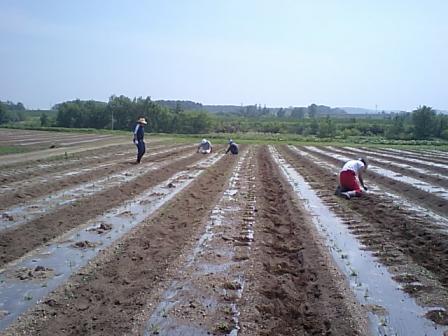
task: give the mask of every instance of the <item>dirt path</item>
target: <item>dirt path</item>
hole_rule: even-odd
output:
[[[352,310],[343,288],[341,276],[335,271],[330,258],[324,253],[304,211],[295,201],[268,152],[264,147],[257,155],[258,170],[257,207],[257,217],[255,227],[255,240],[250,263],[251,265],[241,309],[242,335],[363,335],[362,329]]]
[[[206,225],[194,247],[186,253],[184,260],[179,262],[176,272],[167,289],[160,295],[156,292],[149,301],[157,303],[146,322],[143,334],[151,335],[157,330],[160,334],[181,335],[208,335],[212,333],[236,333],[240,328],[238,317],[239,313],[238,303],[245,286],[244,272],[247,266],[253,239],[253,227],[255,210],[254,187],[254,154],[252,148],[247,152],[241,153],[229,179],[226,188],[205,221]]]
[[[39,167],[28,181],[37,181],[42,176],[68,175],[38,191],[39,184],[24,184],[18,192],[53,196],[54,204],[42,203],[47,212],[0,233],[0,329],[7,328],[4,335],[231,335],[257,336],[284,335],[367,335],[372,329],[382,336],[386,334],[387,315],[380,304],[374,305],[360,299],[359,295],[369,296],[367,277],[386,273],[390,283],[374,287],[389,293],[399,291],[396,310],[408,310],[408,299],[418,308],[398,316],[407,318],[393,323],[421,326],[432,331],[431,336],[444,332],[448,317],[448,205],[431,205],[432,199],[422,199],[414,187],[373,174],[366,175],[373,188],[365,197],[348,201],[333,195],[340,160],[330,156],[337,151],[320,153],[304,148],[298,151],[291,146],[242,146],[240,155],[211,155],[208,165],[202,165],[205,156],[174,146],[165,153],[156,154],[136,170],[103,153],[111,168],[106,170],[97,165],[94,156],[99,154],[99,149],[83,153],[81,161],[51,168],[51,160],[45,162],[50,168]],[[61,182],[73,189],[83,179],[98,181],[108,175],[111,180],[95,193],[77,193],[73,203],[60,204],[56,194]],[[341,248],[350,239],[357,245],[346,257]],[[409,198],[415,209],[397,202],[398,197]],[[114,180],[111,172],[129,174],[124,180]],[[360,277],[350,267],[364,263]],[[415,206],[438,208],[438,215]],[[84,167],[91,170],[78,174],[77,169]],[[367,312],[376,316],[367,322]],[[406,293],[417,299],[419,306]]]
[[[175,172],[182,169],[201,158],[201,155],[193,155],[179,161],[170,162],[174,157],[166,157],[166,163],[161,170],[151,171],[139,177],[114,189],[112,194],[109,189],[98,193],[90,197],[80,199],[76,202],[49,213],[16,228],[2,232],[0,239],[0,266],[19,257],[70,229],[105,211],[109,208],[121,203],[127,199],[143,190],[164,180]]]
[[[113,248],[108,249],[86,268],[72,278],[69,283],[58,290],[11,329],[4,335],[56,335],[60,334],[69,335],[87,334],[92,335],[117,335],[129,334],[137,324],[143,323],[142,312],[147,309],[147,300],[150,294],[163,288],[172,276],[170,271],[185,250],[189,250],[204,224],[204,217],[210,211],[228,179],[229,173],[235,162],[233,157],[225,156],[222,160],[206,171],[185,191],[153,217],[140,226]]]
[[[397,274],[397,280],[404,283],[405,289],[425,303],[429,304],[445,306],[448,301],[448,251],[447,234],[443,234],[437,224],[419,217],[392,203],[387,198],[383,199],[380,195],[373,196],[368,194],[364,197],[351,200],[348,202],[333,195],[335,183],[335,173],[327,170],[305,157],[301,157],[286,147],[281,147],[281,152],[294,168],[299,170],[315,188],[320,191],[322,197],[331,206],[334,211],[347,220],[347,224],[354,234],[365,244],[368,249],[372,250],[381,261]]]

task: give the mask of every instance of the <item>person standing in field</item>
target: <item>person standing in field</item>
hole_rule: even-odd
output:
[[[339,185],[336,191],[336,194],[348,199],[352,197],[359,197],[363,194],[360,186],[367,192],[367,188],[364,184],[363,178],[363,174],[366,170],[368,165],[366,160],[364,158],[360,158],[356,160],[351,160],[345,163],[341,170],[339,174]]]
[[[227,154],[230,151],[232,154],[237,155],[239,151],[238,146],[231,138],[228,143],[229,145],[229,146],[225,153]]]
[[[137,157],[136,164],[140,164],[142,158],[146,151],[144,139],[144,127],[147,123],[144,117],[139,117],[137,121],[137,123],[134,129],[134,133],[133,140],[134,143],[137,147]]]
[[[212,151],[212,146],[210,141],[206,139],[202,139],[202,140],[197,149],[197,153],[208,154],[210,154]]]

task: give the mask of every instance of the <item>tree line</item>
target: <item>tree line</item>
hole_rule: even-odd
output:
[[[187,134],[200,133],[205,133],[209,131],[211,126],[211,118],[209,114],[203,111],[185,111],[178,106],[171,108],[162,106],[153,101],[149,98],[136,98],[132,99],[122,96],[112,96],[107,103],[92,101],[87,101],[75,100],[58,104],[53,108],[57,110],[57,116],[55,122],[56,126],[74,128],[86,128],[130,130],[139,116],[143,116],[147,118],[148,122],[146,128],[149,132],[166,133],[183,133]]]
[[[17,122],[22,121],[26,119],[26,117],[25,113],[26,109],[22,103],[21,102],[15,103],[8,101],[4,102],[0,101],[0,124],[3,124],[11,122]]]
[[[111,96],[108,102],[73,100],[55,105],[49,113],[28,110],[20,103],[0,102],[0,124],[22,122],[29,115],[40,113],[39,122],[41,126],[52,126],[72,128],[85,128],[130,130],[139,116],[145,116],[149,122],[146,128],[149,132],[164,133],[180,133],[184,134],[252,132],[284,134],[288,133],[321,138],[346,138],[356,136],[372,136],[403,140],[420,139],[448,139],[448,115],[439,114],[429,106],[422,106],[413,111],[360,117],[355,115],[343,114],[326,106],[313,104],[303,108],[278,109],[266,112],[258,105],[247,106],[238,113],[210,113],[202,108],[202,104],[192,104],[181,101],[152,101],[149,97],[132,99],[122,96]],[[201,108],[198,110],[188,110],[184,107]],[[326,110],[327,116],[321,116]]]

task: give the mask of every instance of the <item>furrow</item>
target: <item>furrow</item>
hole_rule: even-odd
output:
[[[176,195],[190,185],[204,170],[213,165],[221,158],[223,154],[214,154],[183,170],[176,173],[166,180],[144,191],[132,199],[115,208],[109,210],[103,215],[98,216],[77,228],[50,242],[46,246],[31,252],[16,262],[6,265],[2,271],[2,282],[0,286],[0,305],[6,314],[0,321],[0,329],[4,330],[20,315],[62,284],[74,273],[84,266],[102,250],[106,249],[128,232],[153,214]]]
[[[376,307],[376,310],[371,309],[371,325],[370,330],[373,335],[391,335],[395,334],[412,335],[440,335],[439,327],[423,316],[430,313],[431,309],[439,307],[422,308],[402,290],[397,290],[398,285],[393,279],[393,275],[383,266],[377,262],[371,253],[364,251],[356,239],[347,229],[343,221],[334,213],[329,208],[310,184],[308,184],[299,172],[288,164],[285,160],[272,146],[271,151],[276,161],[280,166],[283,173],[299,197],[306,200],[305,204],[313,219],[314,224],[319,230],[339,267],[350,283],[352,290],[360,303],[367,307]],[[401,321],[406,321],[405,325]]]
[[[125,169],[95,180],[84,183],[74,185],[74,186],[57,191],[47,196],[34,199],[29,202],[23,202],[19,205],[4,209],[2,217],[0,219],[0,231],[30,222],[42,215],[54,211],[58,208],[72,204],[80,199],[93,196],[97,193],[116,188],[125,183],[130,182],[142,175],[155,170],[160,169],[166,164],[152,162],[147,164],[137,165],[132,168]],[[195,154],[190,153],[179,156],[174,161],[180,160]]]
[[[385,188],[401,194],[413,202],[424,206],[443,216],[448,215],[448,202],[445,201],[448,199],[448,191],[440,187],[436,187],[409,177],[403,176],[398,176],[395,173],[385,169],[373,166],[370,166],[366,175],[370,179],[380,184]],[[316,156],[325,158],[325,160],[332,162],[336,165],[340,166],[349,159],[348,157],[335,154],[330,154],[317,148],[310,146],[304,146],[304,150],[312,153]]]
[[[122,239],[110,247],[105,249],[85,267],[73,275],[66,284],[58,288],[10,328],[4,335],[48,335],[71,334],[76,335],[85,334],[94,335],[133,334],[133,329],[139,325],[144,326],[148,302],[154,293],[164,289],[172,275],[171,270],[176,270],[176,262],[184,256],[185,251],[190,251],[195,239],[203,228],[203,219],[212,209],[218,196],[226,184],[229,174],[235,162],[233,157],[225,156],[210,167],[186,168],[184,178],[199,173],[194,179],[188,179],[191,183],[180,193],[153,215],[139,224]],[[160,184],[165,193],[167,181]],[[160,192],[156,191],[151,198]],[[139,211],[134,215],[139,216]]]
[[[103,176],[113,176],[113,175],[130,168],[133,162],[125,160],[122,155],[116,155],[119,157],[112,161],[87,166],[79,164],[85,168],[78,167],[75,169],[65,170],[38,176],[27,180],[14,182],[0,187],[0,211],[19,203],[28,203],[32,199],[57,192],[63,189],[67,190],[73,185],[78,185],[82,183],[87,183],[91,181],[94,183]],[[180,154],[188,150],[190,146],[178,146],[180,147],[171,148],[154,152],[145,156],[145,161],[157,162],[162,160],[171,155]],[[193,151],[192,146],[189,150]],[[8,210],[4,210],[6,214]]]
[[[38,246],[46,243],[50,240],[77,226],[81,223],[101,214],[108,209],[118,205],[136,194],[141,192],[147,188],[155,185],[166,179],[174,173],[195,162],[200,159],[200,155],[188,155],[188,156],[165,162],[155,164],[141,165],[134,173],[141,169],[148,171],[142,175],[124,176],[132,180],[113,188],[108,188],[89,197],[82,197],[70,205],[63,206],[56,210],[42,215],[24,225],[4,230],[0,236],[0,265],[9,262],[19,257],[32,250]]]

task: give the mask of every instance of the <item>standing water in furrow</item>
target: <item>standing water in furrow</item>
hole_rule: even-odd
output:
[[[392,171],[372,165],[369,165],[369,170],[379,175],[385,176],[391,179],[411,185],[416,188],[429,193],[432,193],[443,199],[448,200],[448,191],[444,188],[432,185],[408,176],[398,175]],[[318,148],[311,146],[305,146],[305,148],[313,152],[333,157],[340,160],[344,162],[350,160],[350,158],[344,155],[340,155],[332,153],[327,152]]]
[[[48,213],[60,207],[71,204],[82,198],[88,197],[107,189],[112,189],[125,183],[136,179],[143,174],[159,169],[174,161],[179,161],[190,156],[194,156],[194,152],[180,156],[173,160],[166,162],[152,162],[106,176],[86,183],[78,184],[72,187],[61,190],[49,195],[35,199],[17,206],[13,206],[2,211],[4,215],[0,219],[0,231],[9,228],[27,223],[40,216]]]
[[[0,273],[0,309],[2,313],[0,320],[0,330],[7,328],[18,316],[41,300],[50,292],[63,283],[75,272],[85,265],[101,251],[108,247],[131,229],[146,219],[186,187],[208,167],[214,164],[221,158],[223,154],[215,154],[191,166],[186,170],[177,173],[166,181],[141,193],[133,199],[93,219],[50,242],[44,247],[36,249],[24,257],[5,266]]]
[[[240,328],[239,319],[238,300],[242,294],[245,282],[244,275],[244,268],[249,256],[253,234],[254,212],[255,208],[253,160],[253,153],[250,149],[240,157],[231,177],[227,188],[212,211],[202,234],[180,268],[175,277],[152,312],[146,324],[144,334],[149,336],[156,332],[162,335],[209,335],[217,332],[232,335],[237,335]]]
[[[283,159],[274,147],[269,147],[274,159],[280,167],[285,177],[291,185],[299,198],[304,200],[304,204],[312,216],[314,223],[326,241],[335,261],[348,280],[352,289],[360,303],[372,309],[369,315],[371,323],[371,328],[370,332],[374,335],[405,335],[409,336],[432,335],[440,335],[440,330],[437,325],[422,316],[430,309],[420,307],[409,295],[398,289],[400,285],[395,282],[387,269],[375,260],[371,253],[362,249],[356,238],[351,234],[343,223],[323,202],[302,176]]]

